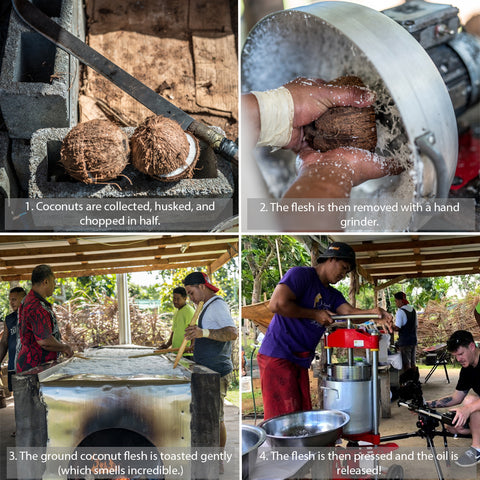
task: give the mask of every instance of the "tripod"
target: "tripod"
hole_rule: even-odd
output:
[[[433,454],[433,459],[437,474],[439,480],[444,480],[443,474],[436,452],[434,441],[434,436],[442,436],[446,455],[446,463],[448,467],[451,464],[447,440],[448,437],[463,438],[471,438],[471,435],[454,434],[445,429],[445,424],[451,424],[452,419],[451,415],[443,414],[439,414],[434,410],[426,408],[419,408],[412,404],[399,402],[399,405],[406,406],[411,410],[419,413],[416,425],[418,429],[416,432],[392,435],[381,437],[381,442],[386,442],[416,437],[426,438],[427,446]],[[437,429],[441,424],[442,430],[438,431]]]

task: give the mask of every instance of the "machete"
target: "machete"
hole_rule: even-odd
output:
[[[102,75],[153,112],[158,115],[163,115],[173,119],[179,123],[183,129],[188,131],[211,146],[212,148],[234,164],[238,166],[238,148],[237,144],[211,128],[199,122],[148,87],[79,39],[63,28],[31,3],[27,0],[12,0],[13,7],[20,19],[40,34]]]

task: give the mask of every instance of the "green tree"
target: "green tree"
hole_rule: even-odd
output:
[[[255,303],[262,300],[263,292],[269,298],[282,276],[293,266],[307,266],[311,264],[310,255],[306,247],[293,237],[287,235],[277,236],[256,236],[243,236],[242,241],[242,294],[248,303]]]

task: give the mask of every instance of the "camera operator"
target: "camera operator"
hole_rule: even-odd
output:
[[[462,404],[452,409],[456,412],[452,426],[445,426],[451,433],[466,434],[472,434],[472,446],[454,462],[458,465],[464,467],[470,467],[480,462],[480,361],[480,352],[477,348],[471,333],[464,330],[458,330],[452,334],[447,343],[447,350],[454,355],[456,360],[462,366],[455,392],[450,396],[428,402],[427,406],[434,408],[450,407]],[[474,393],[467,395],[471,388]]]

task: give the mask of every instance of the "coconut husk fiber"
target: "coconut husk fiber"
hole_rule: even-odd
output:
[[[329,108],[327,112],[320,117],[311,124],[305,127],[305,139],[311,147],[322,152],[341,147],[354,147],[374,152],[377,143],[376,120],[374,106],[364,108],[350,107],[337,107]],[[361,79],[354,76],[345,76],[337,79],[328,84],[335,86],[354,86],[365,87]]]
[[[129,144],[127,134],[116,125],[107,120],[96,119],[79,124],[70,130],[63,142],[60,154],[60,162],[71,177],[88,184],[106,182],[119,176],[127,165],[129,157]]]
[[[199,156],[199,145],[197,140],[192,136],[195,142],[195,158],[188,167],[186,161],[190,151],[190,146],[185,133],[177,122],[162,116],[153,116],[146,119],[135,131],[130,140],[132,163],[138,170],[158,180],[169,182],[177,181],[184,178],[193,178],[194,168]],[[161,177],[185,166],[187,167],[177,175],[166,177]]]

